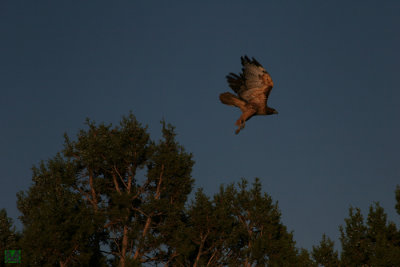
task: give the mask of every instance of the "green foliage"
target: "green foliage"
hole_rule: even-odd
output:
[[[301,259],[305,267],[310,261],[308,255],[298,255],[291,233],[287,232],[286,228],[280,221],[280,213],[277,206],[267,194],[262,194],[260,182],[257,178],[250,189],[247,185],[247,181],[243,179],[237,186],[233,184],[220,188],[220,192],[211,201],[200,188],[196,193],[194,201],[189,205],[187,212],[187,222],[185,231],[190,239],[191,244],[176,250],[180,256],[172,264],[178,266],[286,266],[295,265]]]
[[[95,218],[91,213],[82,200],[80,194],[73,192],[69,186],[63,181],[69,181],[70,177],[74,175],[74,168],[63,160],[59,154],[53,159],[49,160],[46,165],[43,161],[38,168],[33,168],[33,179],[34,183],[27,192],[20,192],[18,195],[18,207],[23,215],[20,218],[24,225],[23,237],[20,241],[20,246],[24,253],[24,257],[23,264],[27,266],[37,265],[46,266],[56,264],[60,262],[67,263],[71,266],[89,266],[89,263],[94,261],[98,264],[100,259],[93,259],[92,256],[99,255],[95,248],[98,244],[92,244],[91,241],[95,232]]]
[[[323,235],[319,245],[315,247],[314,245],[312,251],[312,256],[316,263],[325,267],[332,267],[339,266],[339,262],[338,253],[334,248],[334,242],[328,237],[324,234]]]
[[[370,241],[370,264],[374,266],[400,266],[400,234],[396,228],[395,224],[392,222],[387,222],[387,216],[383,208],[378,204],[380,203],[375,203],[375,206],[370,206],[369,214],[367,220],[368,231],[367,229],[368,240]]]
[[[150,142],[146,179],[143,186],[143,193],[141,197],[141,205],[133,208],[140,213],[139,221],[145,222],[141,227],[136,254],[140,255],[142,262],[146,262],[148,258],[155,263],[165,261],[173,256],[177,256],[177,251],[175,247],[178,242],[182,242],[181,233],[176,231],[183,231],[183,222],[179,219],[184,217],[184,206],[188,196],[192,190],[194,180],[191,177],[191,173],[194,162],[190,153],[186,153],[183,147],[176,142],[174,128],[162,121],[162,127],[163,139],[156,143]]]
[[[345,266],[360,266],[364,265],[371,266],[400,266],[400,234],[393,222],[387,222],[387,216],[382,207],[377,202],[375,205],[370,207],[367,219],[365,224],[359,209],[350,208],[349,214],[349,218],[345,219],[346,227],[340,226],[342,247],[343,251],[341,257],[342,264]]]
[[[276,266],[282,266],[294,264],[296,261],[296,253],[295,244],[291,233],[288,233],[286,228],[280,221],[281,214],[278,208],[277,203],[273,203],[272,199],[266,193],[262,194],[260,180],[256,179],[251,189],[247,191],[247,183],[244,179],[238,186],[238,190],[232,190],[234,194],[234,198],[232,198],[231,208],[234,218],[234,226],[232,232],[232,236],[236,237],[236,240],[230,240],[229,248],[233,253],[230,264],[238,266],[242,264]]]
[[[4,260],[4,250],[14,250],[19,249],[18,242],[18,241],[20,237],[18,233],[16,232],[12,219],[7,216],[7,213],[5,209],[0,209],[0,266],[5,266]]]
[[[308,251],[306,249],[302,248],[301,250],[300,248],[300,252],[297,258],[297,261],[296,266],[301,267],[317,267],[318,265],[311,259],[312,257]]]
[[[18,193],[18,208],[22,214],[20,218],[24,227],[21,235],[16,233],[11,221],[4,210],[0,210],[0,247],[17,248],[23,251],[23,266],[144,266],[161,264],[167,266],[361,266],[400,266],[400,234],[394,223],[388,222],[384,209],[377,204],[371,208],[365,222],[360,210],[352,207],[344,226],[340,226],[342,249],[340,260],[331,240],[324,235],[318,246],[314,247],[311,254],[305,249],[297,249],[292,235],[282,223],[278,204],[267,194],[262,192],[260,180],[256,179],[250,187],[244,178],[240,183],[221,186],[219,192],[210,198],[200,189],[196,190],[193,201],[186,203],[194,182],[191,174],[194,163],[192,154],[188,153],[177,141],[174,127],[161,121],[162,140],[153,141],[147,131],[147,127],[140,124],[133,115],[129,114],[116,126],[101,124],[86,120],[87,129],[79,131],[74,141],[66,135],[63,152],[33,168],[32,185],[27,191]],[[400,215],[400,187],[396,189],[397,209]]]
[[[368,263],[368,245],[366,233],[367,229],[363,221],[363,217],[359,208],[350,208],[349,213],[349,218],[345,218],[346,227],[340,226],[342,249],[343,251],[341,257],[342,262],[346,266],[360,266]]]
[[[185,152],[184,148],[176,142],[174,128],[162,121],[162,140],[155,142],[151,140],[146,127],[142,126],[132,114],[122,119],[119,126],[115,127],[103,124],[97,125],[87,119],[88,130],[81,130],[77,137],[77,141],[71,141],[69,137],[65,135],[64,157],[75,166],[76,174],[71,183],[72,187],[79,193],[93,214],[102,215],[105,223],[98,225],[98,231],[103,230],[108,234],[105,242],[109,249],[109,253],[115,256],[110,262],[126,266],[149,262],[155,263],[163,261],[175,253],[171,248],[171,244],[175,244],[176,229],[180,229],[181,222],[175,218],[182,215],[185,202],[192,189],[193,183],[191,172],[193,164],[192,155]],[[145,177],[138,176],[141,170],[145,171]]]

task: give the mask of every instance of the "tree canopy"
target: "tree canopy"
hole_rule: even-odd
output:
[[[146,129],[131,112],[116,126],[86,120],[86,129],[80,130],[74,139],[65,134],[64,149],[51,158],[32,168],[32,184],[28,190],[19,192],[17,196],[17,206],[21,213],[22,232],[17,232],[5,210],[0,210],[0,251],[22,249],[22,266],[261,266],[400,266],[400,232],[395,223],[389,222],[383,208],[377,203],[371,206],[368,216],[364,219],[360,209],[351,207],[344,225],[340,226],[341,253],[336,249],[333,241],[324,234],[321,241],[309,251],[297,247],[292,234],[282,222],[278,203],[262,190],[261,180],[257,178],[250,185],[246,179],[224,186],[214,196],[207,196],[201,188],[194,190],[194,180],[191,175],[194,163],[193,155],[177,142],[174,126],[161,121],[162,139],[154,141]],[[400,187],[395,192],[397,202],[396,208],[400,215]]]

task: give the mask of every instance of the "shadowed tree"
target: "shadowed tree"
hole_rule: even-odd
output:
[[[24,226],[21,246],[24,251],[24,264],[28,266],[36,265],[45,266],[100,266],[105,264],[104,255],[108,255],[109,263],[120,266],[137,266],[143,263],[167,262],[178,254],[172,245],[176,241],[173,234],[182,222],[175,217],[184,216],[184,206],[187,196],[192,190],[191,170],[193,165],[192,155],[187,153],[176,141],[173,127],[162,122],[163,139],[156,143],[151,141],[145,127],[138,123],[131,113],[122,119],[119,126],[99,125],[87,120],[88,130],[81,130],[74,142],[65,134],[65,146],[63,153],[33,168],[33,184],[27,191],[18,193],[18,207],[22,214],[21,219]],[[139,176],[140,170],[147,170],[146,174]]]
[[[312,256],[316,263],[321,266],[328,267],[332,267],[339,266],[339,262],[338,253],[334,248],[334,242],[328,237],[324,234],[323,233],[322,239],[319,244],[318,246],[313,246],[312,251]]]
[[[33,167],[33,180],[34,184],[25,192],[18,192],[18,208],[22,214],[20,218],[24,226],[22,239],[20,241],[20,245],[23,252],[23,258],[22,265],[27,266],[90,266],[94,264],[101,267],[103,259],[99,253],[97,242],[93,243],[93,238],[96,232],[96,225],[95,218],[82,200],[81,195],[73,191],[71,187],[71,183],[75,174],[75,170],[73,165],[63,160],[59,154],[45,163],[43,161],[38,168]]]
[[[19,235],[16,231],[15,226],[13,226],[13,220],[7,216],[7,213],[5,209],[1,209],[0,212],[0,266],[6,266],[4,260],[3,260],[5,256],[4,253],[5,250],[15,250],[20,249],[18,243]]]
[[[350,208],[349,218],[345,219],[346,227],[340,226],[342,248],[341,261],[343,266],[400,266],[400,233],[393,222],[387,222],[387,216],[382,207],[377,202],[375,205],[370,207],[367,219],[365,224],[359,209]]]
[[[344,266],[361,266],[368,263],[369,259],[369,252],[367,236],[367,228],[364,224],[363,217],[359,208],[349,208],[349,218],[345,218],[345,227],[341,226],[339,228],[341,234],[341,238],[340,238],[342,245],[341,261]]]
[[[238,190],[233,190],[234,198],[232,199],[231,206],[235,222],[232,231],[232,236],[236,238],[230,241],[227,245],[232,253],[229,264],[234,265],[253,266],[254,264],[260,266],[282,266],[295,265],[297,258],[297,252],[292,234],[287,232],[286,228],[281,222],[281,215],[277,203],[273,203],[272,198],[265,193],[261,194],[261,182],[257,178],[251,189],[247,189],[247,181],[243,180],[238,185]]]
[[[219,192],[211,198],[207,197],[200,188],[196,193],[194,199],[189,205],[185,205],[193,186],[191,174],[193,164],[192,155],[176,142],[174,128],[162,121],[162,139],[156,142],[151,140],[146,130],[131,113],[116,126],[95,123],[87,119],[87,129],[80,131],[74,141],[65,134],[65,144],[62,153],[33,169],[33,184],[27,191],[18,193],[18,207],[22,213],[23,235],[19,243],[24,252],[24,266],[144,266],[161,264],[165,266],[310,266],[314,265],[307,250],[297,250],[292,235],[283,224],[278,206],[269,195],[261,192],[261,183],[257,178],[250,188],[244,179],[236,185],[221,186]]]
[[[89,131],[80,131],[76,141],[72,141],[66,136],[65,156],[71,159],[80,171],[75,187],[91,207],[94,213],[104,214],[107,219],[103,227],[108,234],[108,243],[110,250],[104,252],[114,256],[111,264],[122,266],[134,266],[148,262],[155,263],[168,261],[168,257],[173,257],[177,254],[169,248],[168,242],[174,242],[167,236],[178,226],[179,220],[174,219],[181,214],[188,194],[191,193],[193,181],[191,177],[191,171],[193,164],[192,155],[185,152],[183,148],[175,140],[175,135],[173,127],[162,122],[162,128],[163,138],[158,143],[152,142],[146,130],[131,113],[128,117],[124,117],[119,126],[113,128],[109,125],[101,124],[97,126],[94,122],[87,121]],[[141,170],[146,171],[144,176]]]
[[[184,206],[188,196],[192,190],[194,180],[191,177],[191,173],[194,162],[191,154],[185,152],[184,148],[175,141],[175,135],[173,127],[162,122],[162,129],[163,139],[156,143],[151,143],[150,147],[151,151],[147,165],[147,173],[145,183],[146,187],[142,196],[142,203],[141,207],[133,207],[144,221],[144,226],[138,240],[138,245],[134,255],[134,259],[140,259],[141,262],[153,262],[157,263],[162,262],[169,261],[178,255],[178,251],[174,248],[175,238],[178,230],[182,229],[182,223],[180,220],[184,215]]]
[[[369,245],[371,253],[370,260],[370,265],[375,266],[400,266],[400,234],[397,229],[395,223],[387,221],[387,215],[384,210],[379,204],[380,203],[375,203],[375,206],[370,206],[369,213],[367,219],[367,235],[370,242],[370,245]]]
[[[319,266],[312,260],[312,257],[308,251],[307,249],[301,248],[297,258],[297,265],[295,266],[306,267],[315,267]]]
[[[136,240],[139,234],[139,226],[143,222],[136,219],[139,215],[130,206],[139,206],[141,202],[140,198],[144,189],[137,185],[137,171],[144,167],[147,160],[150,140],[145,128],[138,123],[132,114],[127,118],[123,118],[119,126],[112,128],[112,126],[103,124],[97,125],[87,119],[88,130],[80,130],[76,141],[71,141],[69,137],[65,135],[65,143],[64,156],[71,160],[78,170],[76,182],[73,186],[81,195],[94,214],[102,214],[105,218],[105,222],[101,226],[108,234],[107,244],[110,250],[104,252],[112,256],[113,263],[125,266],[127,261],[131,261],[134,245],[130,240]]]
[[[230,205],[232,195],[225,198],[221,198],[216,195],[213,201],[206,196],[201,189],[196,192],[195,199],[189,207],[188,210],[188,218],[189,236],[194,248],[191,261],[191,265],[196,266],[217,266],[225,264],[230,254],[224,245],[229,238],[232,230],[233,220],[232,210]]]
[[[188,210],[188,229],[189,227],[188,235],[192,243],[191,258],[185,263],[194,266],[209,266],[208,258],[212,257],[211,254],[215,248],[215,245],[220,223],[218,220],[215,207],[208,197],[207,197],[200,188],[195,195],[195,199],[190,206]],[[219,233],[223,236],[223,231]]]
[[[230,254],[225,249],[224,244],[229,237],[230,232],[232,228],[233,218],[230,207],[230,201],[226,198],[218,200],[216,195],[213,200],[206,196],[201,188],[195,193],[195,197],[185,210],[184,214],[175,218],[179,221],[179,227],[175,230],[171,232],[173,243],[169,242],[170,248],[174,253],[174,257],[170,257],[168,262],[169,266],[220,266],[225,265]]]
[[[291,233],[287,232],[286,228],[280,221],[280,214],[277,204],[273,202],[270,196],[261,193],[261,185],[258,178],[254,182],[252,188],[247,188],[247,181],[243,179],[236,187],[232,184],[225,188],[221,187],[220,192],[215,195],[212,204],[200,191],[196,196],[196,201],[191,208],[191,219],[197,221],[192,232],[198,235],[191,235],[193,242],[197,245],[195,264],[214,266],[226,265],[233,266],[282,266],[295,264],[298,258],[297,251]]]
[[[215,194],[212,200],[204,194],[200,188],[196,193],[195,198],[188,207],[185,219],[185,228],[180,231],[186,235],[185,245],[176,249],[179,256],[170,262],[173,266],[312,266],[309,254],[304,250],[299,254],[297,250],[291,234],[287,232],[286,228],[280,221],[280,213],[277,206],[267,194],[262,194],[260,181],[256,179],[252,188],[247,188],[247,183],[244,179],[236,186],[232,184],[226,187],[221,186],[219,193]]]

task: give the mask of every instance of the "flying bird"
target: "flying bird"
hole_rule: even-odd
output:
[[[268,98],[274,84],[269,74],[258,61],[253,58],[251,59],[246,56],[241,57],[242,71],[239,75],[232,73],[226,76],[229,86],[237,95],[227,92],[220,94],[219,98],[222,103],[228,105],[235,106],[241,109],[242,113],[240,117],[235,124],[239,127],[235,132],[237,135],[245,126],[245,122],[255,115],[267,115],[278,114],[278,112],[273,108],[267,106]]]

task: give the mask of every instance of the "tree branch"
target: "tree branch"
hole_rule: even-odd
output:
[[[123,179],[123,178],[119,172],[116,166],[115,167],[115,163],[113,167],[115,171],[118,175],[121,181],[125,187],[126,188],[128,188],[128,186]]]

